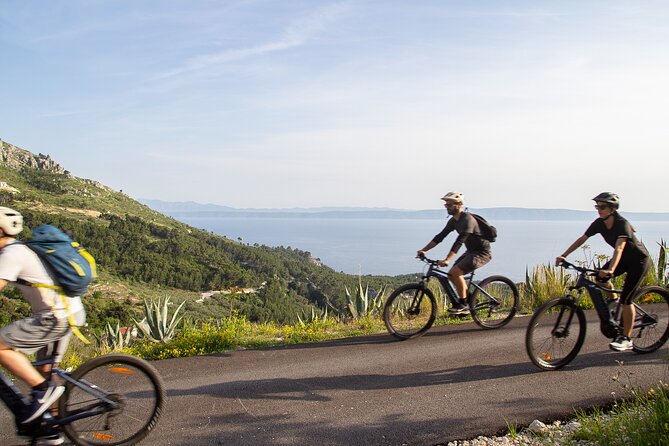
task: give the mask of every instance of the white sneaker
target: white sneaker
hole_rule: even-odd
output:
[[[20,422],[23,424],[27,424],[41,416],[54,402],[58,400],[65,390],[64,386],[56,386],[51,383],[45,391],[32,391],[32,397],[31,404],[25,419]]]
[[[451,314],[457,314],[455,315],[461,314],[465,314],[469,313],[469,308],[465,304],[461,303],[458,305],[454,305],[446,311]]]
[[[61,445],[65,442],[64,436],[62,434],[58,433],[58,434],[53,435],[46,437],[45,437],[38,439],[37,444],[40,445],[56,446]]]
[[[609,346],[612,350],[619,351],[628,351],[633,349],[633,343],[628,337],[624,336],[618,336],[614,341],[609,344]]]

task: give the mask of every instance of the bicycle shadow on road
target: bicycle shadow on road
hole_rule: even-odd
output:
[[[527,361],[504,364],[489,363],[411,373],[355,374],[343,376],[257,379],[225,382],[187,389],[171,389],[168,396],[177,400],[199,395],[228,401],[214,405],[227,413],[214,412],[210,415],[194,414],[183,422],[192,426],[193,444],[312,444],[433,445],[453,440],[493,434],[508,427],[508,420],[526,424],[539,415],[557,418],[567,413],[556,404],[561,400],[542,388],[542,381],[561,392],[566,383],[578,381],[581,370],[601,368],[605,374],[617,369],[618,361],[666,366],[666,350],[645,355],[621,354],[608,351],[596,351],[579,355],[571,365],[560,371],[543,372]],[[427,388],[429,394],[443,395],[441,408],[398,402],[399,406],[364,405],[364,401],[377,391],[393,402],[411,389]],[[607,394],[596,396],[577,396],[584,408],[605,402],[612,397]],[[445,411],[441,414],[416,421],[414,414],[433,410]],[[510,380],[524,388],[526,392],[510,392]],[[461,416],[460,411],[465,400],[469,400],[469,415]],[[401,414],[400,407],[413,409]],[[267,407],[277,412],[268,416]],[[471,404],[478,408],[472,416]],[[572,413],[574,406],[568,406],[567,412]],[[430,404],[420,396],[419,400]]]
[[[168,396],[177,398],[198,395],[213,396],[226,399],[242,397],[252,399],[322,401],[331,399],[322,393],[339,390],[356,391],[369,391],[389,389],[406,389],[472,383],[509,378],[520,378],[526,376],[540,374],[556,374],[599,367],[606,368],[619,365],[620,362],[666,365],[666,352],[660,351],[641,356],[634,354],[621,354],[608,351],[597,351],[580,355],[569,365],[559,371],[542,371],[528,361],[505,364],[479,364],[471,366],[440,369],[420,372],[399,374],[357,374],[341,376],[318,376],[295,379],[278,377],[269,379],[243,380],[224,382],[193,388],[168,390]]]

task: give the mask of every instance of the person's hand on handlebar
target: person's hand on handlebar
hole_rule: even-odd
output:
[[[446,259],[442,259],[437,262],[438,266],[443,267],[445,267],[449,265],[449,261]]]
[[[608,269],[604,270],[605,269],[599,269],[597,275],[597,281],[601,283],[603,283],[609,281],[613,276],[613,270]]]
[[[555,260],[555,266],[561,266],[563,262],[567,261],[565,256],[557,256]]]
[[[425,257],[425,251],[421,250],[419,250],[418,252],[417,250],[416,258],[417,258],[421,259]]]

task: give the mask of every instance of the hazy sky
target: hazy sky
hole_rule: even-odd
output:
[[[439,208],[439,197],[449,190],[462,190],[473,208],[507,206],[591,209],[591,197],[607,189],[621,194],[623,210],[669,212],[669,3],[662,1],[429,1],[153,0],[0,0],[0,139],[34,152],[47,153],[76,176],[98,180],[135,198],[212,203],[242,208],[342,206],[386,207],[416,209]]]

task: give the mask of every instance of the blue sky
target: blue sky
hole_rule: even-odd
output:
[[[0,13],[0,138],[30,151],[47,153],[77,176],[95,179],[137,198],[212,203],[242,208],[353,206],[423,209],[440,207],[439,197],[449,190],[463,191],[472,207],[522,206],[591,209],[591,197],[606,189],[621,194],[623,210],[669,212],[668,188],[669,4],[662,1],[316,1],[250,1],[1,0]]]

